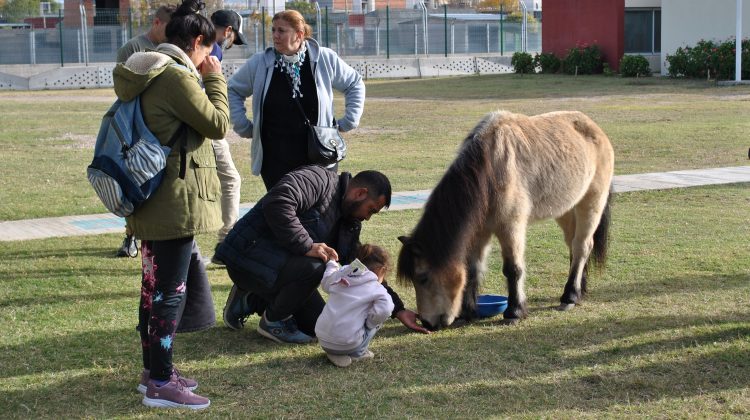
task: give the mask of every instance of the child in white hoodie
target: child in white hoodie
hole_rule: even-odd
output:
[[[329,261],[321,284],[323,290],[329,294],[328,300],[316,323],[315,332],[319,342],[331,362],[338,367],[347,367],[354,361],[371,359],[374,355],[367,347],[377,331],[390,316],[394,308],[393,302],[382,283],[390,263],[390,258],[384,249],[376,245],[364,244],[359,249],[356,260],[351,264],[341,267],[336,261]]]

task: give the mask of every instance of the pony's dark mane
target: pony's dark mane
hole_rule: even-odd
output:
[[[432,192],[426,204],[423,215],[412,233],[412,238],[431,267],[439,268],[450,261],[455,261],[456,257],[463,258],[467,247],[466,242],[470,237],[470,233],[479,226],[489,205],[488,191],[490,160],[488,149],[492,146],[480,138],[481,133],[492,118],[487,118],[478,124],[466,138],[457,157]]]

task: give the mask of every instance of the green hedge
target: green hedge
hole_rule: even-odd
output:
[[[668,74],[671,77],[702,78],[714,78],[720,80],[731,80],[735,78],[735,40],[733,39],[717,43],[710,41],[702,40],[692,47],[688,46],[678,48],[672,56],[668,54],[666,60],[669,65]],[[750,78],[750,40],[746,39],[742,41],[742,67],[741,72],[742,79]]]
[[[620,74],[624,77],[648,77],[652,74],[648,60],[641,55],[624,55],[620,61]]]

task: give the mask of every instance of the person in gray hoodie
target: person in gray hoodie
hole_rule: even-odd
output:
[[[273,46],[252,56],[231,78],[228,85],[228,92],[231,120],[235,132],[242,137],[251,138],[251,170],[254,175],[260,174],[268,191],[286,174],[299,167],[311,163],[307,155],[307,129],[305,117],[315,125],[333,127],[336,123],[341,132],[352,130],[358,126],[364,108],[365,86],[360,75],[332,50],[321,46],[311,37],[312,29],[297,10],[285,10],[274,15],[272,22]],[[333,105],[333,89],[344,93],[345,109],[344,116],[335,120]],[[246,99],[252,96],[252,120],[248,119],[245,104]],[[305,115],[298,109],[297,100],[301,103]],[[336,170],[335,164],[328,169]]]
[[[319,342],[329,360],[338,367],[348,367],[352,362],[374,358],[374,354],[368,347],[376,332],[390,316],[394,308],[394,303],[389,293],[382,284],[390,263],[390,257],[384,249],[376,245],[362,244],[357,253],[357,258],[350,264],[342,267],[335,261],[328,260],[321,286],[330,296],[316,323],[315,332]]]

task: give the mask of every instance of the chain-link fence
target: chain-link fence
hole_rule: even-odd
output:
[[[359,14],[320,9],[315,13],[304,16],[313,29],[313,34],[320,44],[333,49],[342,57],[356,57],[437,56],[489,54],[507,55],[517,51],[541,51],[541,22],[510,21],[503,13],[477,13],[472,10],[456,9],[442,6],[437,8],[419,7],[412,9],[393,9],[389,7]],[[151,19],[138,10],[96,9],[90,17],[82,7],[80,14],[59,15],[60,21],[55,28],[39,29],[0,29],[0,64],[81,64],[114,62],[118,48],[130,38],[148,30]],[[225,59],[243,59],[271,45],[271,16],[263,9],[250,13],[244,13],[244,30],[249,45],[233,47],[225,53]]]

